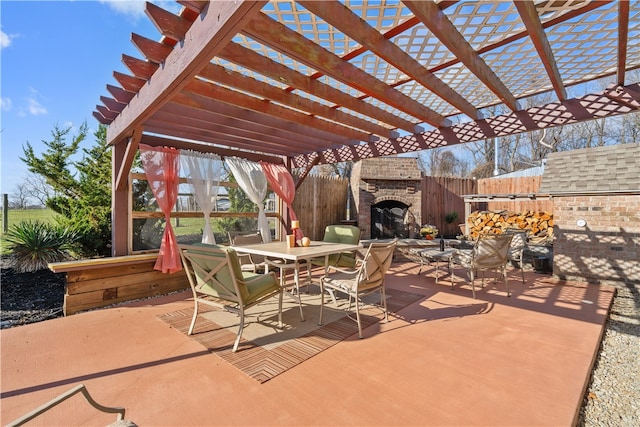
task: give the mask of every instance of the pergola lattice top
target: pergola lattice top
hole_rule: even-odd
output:
[[[132,41],[144,55],[144,59],[122,56],[132,75],[113,73],[120,86],[106,85],[112,97],[104,97],[93,116],[108,126],[109,143],[159,144],[286,163],[290,166],[308,168],[317,163],[328,163],[401,153],[495,137],[640,110],[639,82],[626,82],[626,71],[640,67],[640,1],[425,1],[336,1],[206,2],[185,0],[178,16],[147,3],[147,13],[163,35],[159,43],[133,33]],[[615,76],[615,83],[602,93],[569,99],[566,87],[608,76]],[[532,95],[551,93],[545,105],[529,106]]]

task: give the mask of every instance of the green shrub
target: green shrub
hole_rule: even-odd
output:
[[[445,215],[445,221],[449,224],[453,223],[458,217],[458,213],[454,211],[451,212]]]
[[[70,229],[59,225],[50,224],[39,221],[21,221],[6,232],[5,238],[12,253],[16,271],[21,272],[30,272],[47,268],[48,263],[63,261],[71,257],[71,252],[78,238],[78,234]]]

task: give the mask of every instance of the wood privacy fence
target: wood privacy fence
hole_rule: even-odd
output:
[[[313,240],[322,240],[326,225],[337,224],[346,219],[346,207],[349,184],[348,179],[312,176],[308,176],[297,191],[293,204],[293,208],[300,222],[301,228],[305,235]]]
[[[499,178],[487,178],[478,180],[477,189],[477,194],[488,195],[534,194],[538,194],[542,178],[541,176],[531,176],[529,177]],[[549,200],[527,200],[520,199],[510,202],[503,201],[497,202],[487,202],[482,208],[472,207],[472,210],[506,210],[512,212],[519,213],[528,211],[539,212],[553,212],[553,201]]]
[[[444,235],[451,236],[460,234],[459,225],[465,223],[465,208],[464,195],[483,194],[490,195],[537,194],[541,183],[541,177],[491,178],[477,180],[471,179],[444,177],[427,177],[422,179],[422,224],[434,224]],[[304,234],[314,240],[322,240],[325,225],[337,224],[346,219],[346,204],[349,185],[348,179],[308,176],[296,193],[293,206]],[[529,211],[540,212],[553,212],[553,202],[549,200],[518,200],[512,201],[472,203],[471,210],[504,210],[516,213]],[[352,210],[350,218],[357,218],[357,212]],[[456,214],[457,218],[451,219]]]
[[[449,236],[461,233],[458,224],[464,223],[465,204],[463,196],[467,194],[476,194],[477,181],[472,179],[468,179],[445,177],[424,177],[422,181],[422,223],[435,225],[442,234]],[[454,212],[457,217],[451,221]],[[451,222],[447,222],[447,215],[449,215]]]

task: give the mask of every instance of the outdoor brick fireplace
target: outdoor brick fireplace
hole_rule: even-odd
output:
[[[421,188],[422,176],[415,158],[405,158],[385,157],[362,160],[354,164],[351,177],[351,190],[353,199],[351,207],[352,219],[356,220],[361,230],[361,239],[407,238],[416,236],[421,220]]]

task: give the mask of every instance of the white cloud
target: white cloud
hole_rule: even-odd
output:
[[[28,100],[28,109],[30,114],[33,115],[46,115],[47,113],[47,109],[41,105],[38,101],[32,98]]]
[[[122,14],[134,19],[137,20],[145,16],[145,1],[137,0],[100,0],[101,2],[106,4],[112,9],[118,13]]]
[[[146,1],[140,0],[100,0],[101,3],[106,4],[117,13],[123,14],[135,21],[139,20],[141,18],[146,17],[145,10],[145,5]],[[182,7],[182,6],[174,1],[159,0],[151,1],[151,2],[168,11],[177,15]]]
[[[0,98],[0,107],[2,111],[10,111],[12,108],[12,101],[10,98],[6,98],[2,97],[4,98]]]
[[[3,31],[0,30],[0,48],[4,49],[10,45],[12,40],[15,36],[11,35],[8,34]]]
[[[30,95],[27,99],[27,110],[29,114],[35,116],[40,115],[44,115],[48,114],[46,107],[42,106],[38,98],[40,97],[36,89],[30,88]]]

